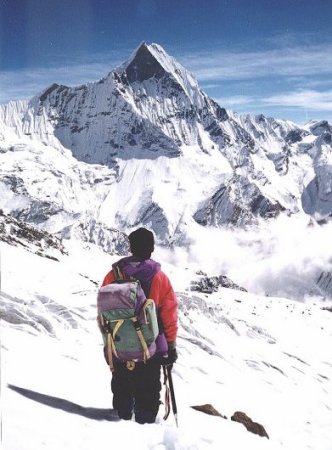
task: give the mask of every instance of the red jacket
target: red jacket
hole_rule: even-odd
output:
[[[162,322],[167,342],[175,342],[177,336],[178,324],[178,314],[177,310],[178,304],[176,296],[171,284],[166,274],[159,270],[153,277],[151,284],[149,295],[149,298],[153,299],[159,312],[159,315]],[[104,279],[102,284],[103,286],[109,284],[115,280],[115,278],[111,270]]]

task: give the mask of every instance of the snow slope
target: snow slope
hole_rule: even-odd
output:
[[[116,421],[111,409],[110,372],[103,359],[101,337],[96,325],[96,295],[99,283],[111,264],[117,257],[106,254],[93,245],[72,240],[67,243],[66,254],[53,248],[51,257],[37,255],[33,246],[23,241],[27,247],[1,242],[1,318],[2,447],[6,450],[63,449],[90,449],[110,442],[120,448],[130,448],[135,435],[135,446],[140,449],[261,449],[299,449],[331,450],[332,434],[331,424],[332,412],[331,313],[321,308],[332,305],[315,298],[302,303],[281,298],[264,296],[223,288],[210,295],[190,291],[183,281],[195,278],[195,267],[187,268],[165,262],[162,266],[171,278],[179,298],[180,324],[178,341],[179,359],[173,370],[178,407],[179,427],[175,426],[173,416],[164,423],[162,406],[156,424],[142,426],[132,422]],[[269,439],[249,433],[243,426],[229,419],[239,409],[266,428]],[[190,407],[210,403],[229,420],[206,415]],[[155,258],[168,261],[177,256],[158,247]]]

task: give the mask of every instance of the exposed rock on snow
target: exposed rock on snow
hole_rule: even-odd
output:
[[[232,415],[231,420],[237,422],[242,423],[246,428],[249,431],[260,436],[269,438],[269,437],[264,427],[260,424],[254,421],[243,412],[237,411]],[[190,406],[196,410],[204,413],[210,415],[221,417],[224,419],[228,418],[217,411],[211,404],[203,404],[205,405]]]
[[[294,129],[296,130],[291,130],[287,135],[285,139],[287,143],[292,144],[302,141],[304,137],[309,135],[309,131],[308,133],[306,130]]]
[[[277,202],[273,203],[263,195],[255,183],[251,183],[244,176],[236,175],[218,189],[210,199],[206,200],[201,208],[195,213],[194,218],[199,224],[217,226],[230,224],[237,225],[243,225],[255,223],[257,217],[268,218],[275,217],[282,211],[286,209]]]
[[[4,213],[0,209],[0,240],[15,246],[20,245],[37,254],[48,258],[57,260],[56,255],[52,250],[56,250],[61,254],[66,254],[67,252],[61,240],[45,231],[39,230]]]
[[[260,436],[269,438],[269,437],[264,427],[260,424],[254,421],[244,413],[237,410],[231,418],[232,421],[235,421],[243,424],[247,429],[249,431]]]
[[[137,50],[132,59],[125,68],[124,73],[128,81],[132,83],[136,81],[141,82],[150,78],[156,77],[158,79],[162,78],[166,74],[165,70],[159,62],[157,58],[150,52],[148,46],[144,42]]]
[[[317,281],[317,284],[322,293],[330,298],[332,298],[332,274],[331,270],[326,272],[322,272],[319,277]]]
[[[332,134],[332,126],[325,120],[321,120],[323,121],[312,121],[307,124],[307,126],[312,134],[316,135],[314,136],[319,136],[323,134],[328,133]]]
[[[332,145],[331,133],[323,132],[316,140],[316,148],[314,158],[314,168],[315,176],[307,185],[302,194],[302,202],[304,211],[319,220],[323,220],[332,216],[332,158],[331,143]]]
[[[114,228],[110,228],[99,222],[96,222],[93,218],[84,222],[79,221],[63,229],[56,234],[63,239],[69,239],[73,238],[80,239],[84,242],[95,244],[102,248],[106,252],[110,254],[123,255],[127,255],[129,251],[129,241],[127,235]]]
[[[190,288],[193,291],[197,291],[210,294],[218,291],[219,287],[224,287],[238,290],[247,292],[245,288],[239,286],[227,277],[223,275],[219,275],[221,276],[217,276],[211,277],[203,276],[201,279],[192,281]]]
[[[210,415],[222,417],[222,418],[227,419],[227,417],[218,412],[211,404],[203,404],[205,405],[201,405],[191,406],[191,407],[196,410],[207,414]]]

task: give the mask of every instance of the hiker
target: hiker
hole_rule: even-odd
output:
[[[114,357],[112,363],[113,367],[111,386],[113,394],[113,407],[117,412],[120,419],[130,420],[135,412],[135,421],[142,424],[147,423],[154,423],[159,409],[161,384],[161,365],[172,365],[177,359],[176,343],[177,329],[177,300],[171,284],[168,278],[161,270],[160,264],[151,258],[151,254],[154,250],[154,236],[152,232],[144,228],[139,228],[129,235],[130,250],[133,255],[121,259],[112,265],[112,269],[105,277],[102,286],[108,285],[116,280],[116,272],[121,273],[126,280],[132,277],[139,281],[147,299],[153,299],[156,306],[159,329],[159,333],[155,341],[156,352],[153,356],[145,361],[134,362],[136,361],[124,362]]]

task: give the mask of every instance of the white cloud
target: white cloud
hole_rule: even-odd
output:
[[[279,95],[274,95],[263,99],[262,102],[263,103],[274,106],[292,107],[315,111],[332,111],[332,90],[327,91],[323,92],[319,92],[314,90],[299,90],[301,91],[284,93]]]
[[[296,46],[269,50],[255,51],[237,51],[217,50],[213,52],[203,51],[182,55],[181,60],[182,64],[186,67],[201,81],[255,79],[263,77],[287,77],[332,74],[332,44],[319,44],[308,46]]]
[[[267,106],[272,107],[278,107],[294,109],[299,109],[299,108],[310,111],[332,111],[332,90],[321,92],[313,90],[299,90],[294,92],[283,92],[283,93],[266,97],[240,95],[227,97],[220,97],[215,99],[221,106],[228,108],[238,108],[238,110],[246,109],[254,109],[258,108],[262,109]]]
[[[168,262],[179,267],[190,267],[196,270],[203,269],[209,276],[226,275],[241,286],[246,288],[253,293],[266,294],[302,300],[310,297],[317,288],[316,282],[322,271],[330,271],[332,263],[330,247],[326,245],[330,238],[332,230],[332,224],[309,226],[309,216],[303,215],[290,217],[282,215],[272,221],[267,221],[262,220],[258,226],[249,230],[220,228],[219,229],[196,227],[191,231],[192,240],[188,251],[180,250],[163,253],[163,259],[167,258]]]

